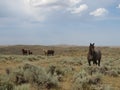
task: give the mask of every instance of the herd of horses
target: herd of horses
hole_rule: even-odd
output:
[[[46,56],[50,56],[50,55],[54,56],[54,52],[56,51],[53,50],[43,50],[43,51]],[[32,55],[34,53],[30,50],[24,49],[22,49],[22,54],[25,55]]]
[[[92,44],[90,43],[88,52],[87,57],[88,62],[89,66],[91,66],[91,62],[92,60],[93,64],[95,64],[99,66],[100,66],[101,56],[102,55],[100,50],[96,49],[94,45],[96,45],[94,43]],[[44,54],[47,56],[54,56],[55,51],[53,50],[45,50],[43,49]],[[32,55],[33,54],[32,51],[26,49],[22,49],[22,54],[25,55]]]

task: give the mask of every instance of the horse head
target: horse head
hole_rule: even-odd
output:
[[[95,43],[91,44],[91,42],[89,48],[89,52],[92,56],[94,54],[94,50],[95,46],[94,47]]]

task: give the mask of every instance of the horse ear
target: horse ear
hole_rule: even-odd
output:
[[[93,47],[95,44],[96,43],[93,43]]]
[[[91,42],[90,45],[92,45]]]

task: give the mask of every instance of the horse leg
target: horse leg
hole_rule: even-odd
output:
[[[93,64],[94,66],[95,62],[93,59]]]
[[[47,56],[49,56],[49,53],[47,51]]]
[[[98,62],[98,66],[100,66],[100,60],[102,59],[99,59]]]
[[[25,52],[23,52],[23,55],[25,55]]]
[[[96,64],[97,66],[97,61],[95,60],[93,60],[93,65]]]
[[[88,60],[89,66],[91,66],[91,60]]]
[[[97,65],[97,60],[95,60],[95,64]]]
[[[52,53],[52,56],[54,56],[54,53]]]

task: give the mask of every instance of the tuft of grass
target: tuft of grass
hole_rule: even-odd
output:
[[[81,58],[69,57],[67,57],[63,59],[60,63],[65,65],[69,64],[67,65],[73,65],[78,66],[83,64],[81,60]]]
[[[9,76],[7,75],[0,75],[0,90],[13,90],[14,88],[14,84],[9,80]]]
[[[23,84],[21,85],[15,86],[14,90],[30,90],[30,85],[28,84]]]
[[[84,71],[86,70],[83,70],[77,74],[76,73],[73,77],[73,90],[90,90],[90,85],[88,83],[88,79],[87,78],[88,74]]]
[[[92,69],[94,70],[92,71],[96,70],[94,71],[96,72],[91,75],[87,70],[83,69],[82,68],[80,72],[75,74],[73,77],[73,90],[100,90],[100,89],[99,85],[100,86],[102,82],[102,78],[101,80],[102,76],[98,71],[97,73],[96,69]],[[90,66],[89,68],[91,68]]]
[[[0,82],[0,90],[13,90],[14,89],[14,85],[10,82]]]

